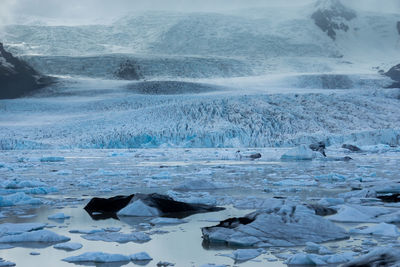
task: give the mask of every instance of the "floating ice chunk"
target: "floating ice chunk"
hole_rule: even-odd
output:
[[[130,259],[133,261],[151,261],[153,258],[149,256],[149,254],[145,252],[139,252],[141,253],[137,253],[130,255]]]
[[[122,209],[116,214],[119,216],[131,216],[144,217],[148,217],[159,216],[160,214],[158,210],[158,209],[149,206],[145,204],[142,200],[139,199],[133,202],[132,202]]]
[[[42,162],[61,162],[65,161],[65,158],[63,157],[50,156],[48,157],[43,157],[39,160]]]
[[[216,197],[210,195],[210,193],[206,192],[193,192],[179,193],[175,191],[169,190],[167,193],[168,196],[172,198],[176,201],[179,201],[192,204],[202,204],[214,206],[217,205],[217,201]]]
[[[313,214],[313,212],[302,205],[285,205],[280,208],[271,208],[267,210],[252,213],[242,218],[233,218],[220,222],[218,226],[202,228],[203,238],[207,241],[213,243],[225,243],[233,245],[252,246],[266,247],[273,246],[297,246],[304,245],[308,242],[313,242],[318,243],[346,238],[349,236],[344,229],[321,217]]]
[[[53,220],[63,220],[68,219],[71,217],[67,215],[66,215],[63,213],[58,213],[48,216],[48,219]]]
[[[10,180],[12,181],[6,181],[4,187],[7,189],[15,189],[28,188],[41,187],[45,187],[48,185],[43,182],[36,180],[24,180],[20,181],[14,180]]]
[[[37,230],[40,230],[47,226],[45,225],[47,224],[37,223],[3,223],[5,224],[0,224],[0,236],[9,235],[14,235]]]
[[[0,258],[0,267],[3,267],[16,266],[16,264],[12,262],[4,260],[5,259]]]
[[[352,260],[355,254],[356,253],[348,252],[346,253],[330,255],[323,256],[314,254],[308,254],[302,253],[296,254],[288,259],[285,263],[289,265],[311,265],[313,266],[318,265],[322,265],[335,264],[344,263]]]
[[[111,170],[106,170],[101,168],[99,169],[95,172],[90,174],[90,176],[117,176],[120,174]]]
[[[70,238],[65,236],[59,235],[55,233],[48,230],[37,230],[39,231],[25,232],[20,234],[12,235],[8,235],[0,237],[0,243],[9,243],[30,242],[49,243],[66,242],[70,240]]]
[[[3,219],[7,217],[8,216],[5,216],[1,211],[0,214],[0,219]]]
[[[85,262],[104,263],[119,262],[129,262],[130,258],[127,256],[119,254],[111,254],[100,252],[89,252],[76,256],[68,257],[62,260],[70,263]]]
[[[278,181],[273,183],[274,186],[315,186],[319,184],[316,181],[312,180],[294,179],[283,179],[285,180]]]
[[[262,249],[237,249],[231,254],[226,255],[231,258],[237,262],[244,262],[257,257],[266,252]]]
[[[22,192],[20,192],[13,194],[4,196],[0,196],[0,207],[10,206],[21,205],[39,205],[43,202],[39,199],[31,197],[26,194]]]
[[[305,251],[307,252],[320,254],[321,255],[332,254],[334,253],[327,248],[327,247],[317,244],[313,242],[307,242],[306,245]]]
[[[40,195],[44,195],[55,192],[58,192],[58,189],[54,187],[35,187],[37,188],[33,188],[23,189],[22,191],[27,194]]]
[[[223,265],[209,264],[204,264],[198,267],[226,267],[229,265]]]
[[[339,174],[335,173],[331,173],[329,174],[319,175],[315,176],[315,179],[321,182],[337,182],[344,181],[349,177]]]
[[[154,174],[152,177],[152,179],[158,180],[171,179],[171,176],[170,172],[166,171],[162,172],[161,172],[157,174]]]
[[[330,220],[340,222],[375,222],[379,221],[378,216],[379,216],[393,212],[389,209],[380,207],[372,207],[357,205],[341,205],[339,209],[337,214],[327,217]]]
[[[55,173],[58,175],[71,175],[73,172],[70,170],[65,169],[63,170],[59,170]]]
[[[346,198],[344,199],[355,198],[376,198],[376,191],[374,190],[368,189],[365,189],[361,190],[357,190],[344,193],[339,194],[339,197]]]
[[[78,234],[92,234],[101,232],[105,232],[105,230],[104,229],[100,229],[84,230],[74,230],[76,229],[68,231],[71,233]]]
[[[373,250],[367,254],[351,261],[347,264],[342,267],[354,267],[377,266],[400,266],[400,250],[390,247],[380,247]]]
[[[176,224],[180,224],[188,222],[185,220],[174,218],[169,218],[161,217],[159,218],[155,218],[150,221],[151,224],[156,225],[161,225]]]
[[[304,145],[301,145],[297,147],[291,149],[281,156],[281,160],[311,160],[318,157],[318,154],[310,149],[308,146]]]
[[[164,261],[160,261],[157,263],[157,267],[164,267],[171,266],[175,266],[175,264],[173,263],[168,262]]]
[[[120,243],[134,242],[139,243],[150,241],[151,239],[148,234],[141,232],[135,232],[128,234],[119,233],[111,232],[100,232],[92,234],[84,235],[83,234],[82,238],[93,241],[115,242]]]
[[[198,179],[200,180],[195,179],[191,179],[175,187],[174,190],[183,191],[205,190],[212,190],[224,188],[225,188],[229,187],[220,183],[217,184],[204,179]]]
[[[264,198],[248,197],[243,199],[243,198],[239,199],[234,202],[234,207],[240,209],[268,209],[279,208],[283,205],[283,201],[279,199],[273,198],[266,199]]]
[[[392,237],[396,237],[400,236],[399,230],[398,230],[397,226],[393,224],[381,223],[376,225],[368,227],[365,229],[359,230],[361,229],[350,229],[350,233],[361,234],[366,234],[379,235]]]
[[[325,206],[333,206],[340,205],[345,203],[343,198],[323,198],[318,201],[319,206],[320,205]]]
[[[56,249],[58,249],[68,251],[73,251],[78,250],[83,247],[83,245],[79,243],[71,242],[66,242],[68,243],[63,243],[54,245],[53,247]]]
[[[300,254],[296,254],[290,258],[286,261],[286,264],[291,265],[310,265],[314,266],[319,265],[325,265],[327,264],[320,256],[315,254],[311,254],[299,253]]]

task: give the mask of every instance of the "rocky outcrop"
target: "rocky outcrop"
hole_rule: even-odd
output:
[[[143,78],[140,72],[140,67],[135,61],[131,60],[126,60],[125,62],[121,63],[118,69],[114,74],[116,77],[125,80],[139,80]]]
[[[391,68],[388,72],[384,73],[384,75],[389,77],[390,78],[394,81],[388,88],[400,88],[400,64],[397,65]]]
[[[346,32],[350,29],[347,23],[348,22],[357,17],[356,12],[353,10],[346,7],[338,0],[321,0],[316,3],[317,10],[313,13],[311,17],[315,23],[322,31],[326,32],[328,36],[334,40],[336,39],[337,31],[344,31]]]
[[[52,82],[51,78],[41,75],[26,63],[15,57],[10,53],[5,50],[2,43],[0,43],[0,99],[7,99],[16,98],[31,93],[36,90],[40,88],[44,87],[48,85]]]

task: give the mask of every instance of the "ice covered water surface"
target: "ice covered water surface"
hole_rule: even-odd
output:
[[[395,186],[400,178],[396,170],[400,163],[400,156],[396,148],[381,148],[377,154],[377,148],[363,147],[366,152],[350,154],[339,147],[327,147],[328,159],[318,158],[306,161],[283,161],[280,157],[290,150],[285,148],[267,149],[241,149],[241,154],[262,153],[262,158],[255,160],[236,157],[236,149],[175,149],[169,148],[117,150],[100,150],[4,151],[0,156],[0,161],[9,167],[0,171],[7,182],[0,185],[0,193],[2,197],[17,193],[28,185],[32,188],[48,185],[59,190],[36,196],[42,204],[2,207],[1,212],[4,217],[0,223],[37,223],[46,230],[70,238],[71,242],[82,244],[82,248],[77,251],[69,252],[53,248],[53,244],[32,243],[27,244],[13,243],[10,249],[0,250],[1,257],[22,266],[33,262],[42,263],[44,258],[50,266],[70,266],[62,260],[89,252],[100,252],[128,256],[143,251],[152,256],[154,265],[160,261],[175,263],[179,266],[185,266],[193,262],[198,266],[205,264],[233,264],[234,259],[218,255],[235,255],[235,247],[209,245],[203,242],[201,228],[214,225],[231,217],[241,217],[254,211],[282,207],[283,203],[291,205],[306,205],[317,204],[337,210],[340,217],[344,207],[355,207],[364,214],[373,216],[372,211],[380,208],[383,217],[376,222],[367,216],[365,222],[353,223],[331,221],[349,232],[350,239],[322,244],[333,254],[312,257],[328,261],[339,258],[348,261],[350,257],[344,258],[340,255],[350,255],[354,258],[375,246],[391,244],[397,245],[396,236],[369,235],[370,229],[379,229],[379,222],[396,223],[397,203],[383,203],[374,197],[382,191],[396,190]],[[165,194],[183,201],[212,204],[227,207],[225,211],[194,215],[184,219],[187,223],[170,225],[151,223],[164,220],[157,217],[129,217],[121,216],[119,220],[111,219],[94,221],[82,208],[91,197],[108,197],[123,194],[131,194],[136,192],[147,193],[156,192]],[[284,266],[284,260],[293,261],[305,253],[319,253],[314,251],[308,252],[304,246],[290,248],[274,246],[264,254],[245,262],[240,266]],[[146,242],[107,242],[95,237],[106,234],[109,240],[116,240],[121,236],[126,236],[141,231],[152,239]],[[65,161],[49,162],[40,161],[44,157],[63,157]],[[329,160],[349,154],[354,160],[347,162]],[[51,220],[53,215],[61,213],[71,217],[67,220]],[[197,186],[195,180],[206,181],[210,184],[223,186]],[[161,173],[168,173],[168,179],[153,179]],[[23,188],[9,188],[12,181]],[[64,175],[57,175],[58,170],[67,170]],[[41,255],[29,256],[33,250]],[[351,191],[352,187],[364,190]],[[182,185],[186,185],[184,190],[178,190]],[[26,190],[26,196],[33,195]],[[134,266],[132,261],[126,266]]]

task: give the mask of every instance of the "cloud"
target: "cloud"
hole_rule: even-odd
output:
[[[14,9],[16,2],[15,0],[0,0],[0,27],[10,22],[14,13]]]
[[[20,19],[26,17],[38,17],[44,19],[51,19],[56,20],[62,23],[68,21],[76,21],[76,23],[103,20],[105,21],[134,12],[138,12],[152,10],[164,10],[184,12],[222,12],[234,9],[240,9],[264,6],[288,6],[309,4],[318,0],[67,0],[0,0],[1,4],[0,13],[0,25],[9,22],[13,14]],[[344,4],[357,9],[386,12],[400,12],[400,0],[341,0]]]

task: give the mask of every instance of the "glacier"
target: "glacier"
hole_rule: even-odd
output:
[[[155,263],[174,263],[178,266],[229,266],[237,263],[244,266],[299,264],[353,264],[374,263],[376,256],[386,255],[385,262],[397,263],[396,248],[400,246],[398,224],[399,220],[400,93],[396,73],[399,62],[400,36],[397,27],[400,17],[396,12],[359,9],[354,1],[326,0],[307,0],[283,8],[278,6],[208,12],[140,11],[86,25],[66,25],[29,17],[1,27],[0,39],[6,49],[44,75],[52,77],[52,84],[20,99],[0,99],[0,216],[0,233],[13,230],[16,234],[2,236],[1,254],[19,266],[45,263],[49,266],[69,266],[69,262],[88,264],[145,264],[153,258]],[[136,194],[160,193],[185,203],[219,205],[226,210],[174,219],[163,217],[142,202],[136,202],[112,218],[96,213],[91,217],[82,209],[90,198]],[[310,144],[324,142],[326,155],[310,150]],[[343,144],[360,147],[359,153],[343,148]],[[0,68],[9,68],[7,61],[0,55]],[[207,242],[207,233],[212,240],[225,242]]]

